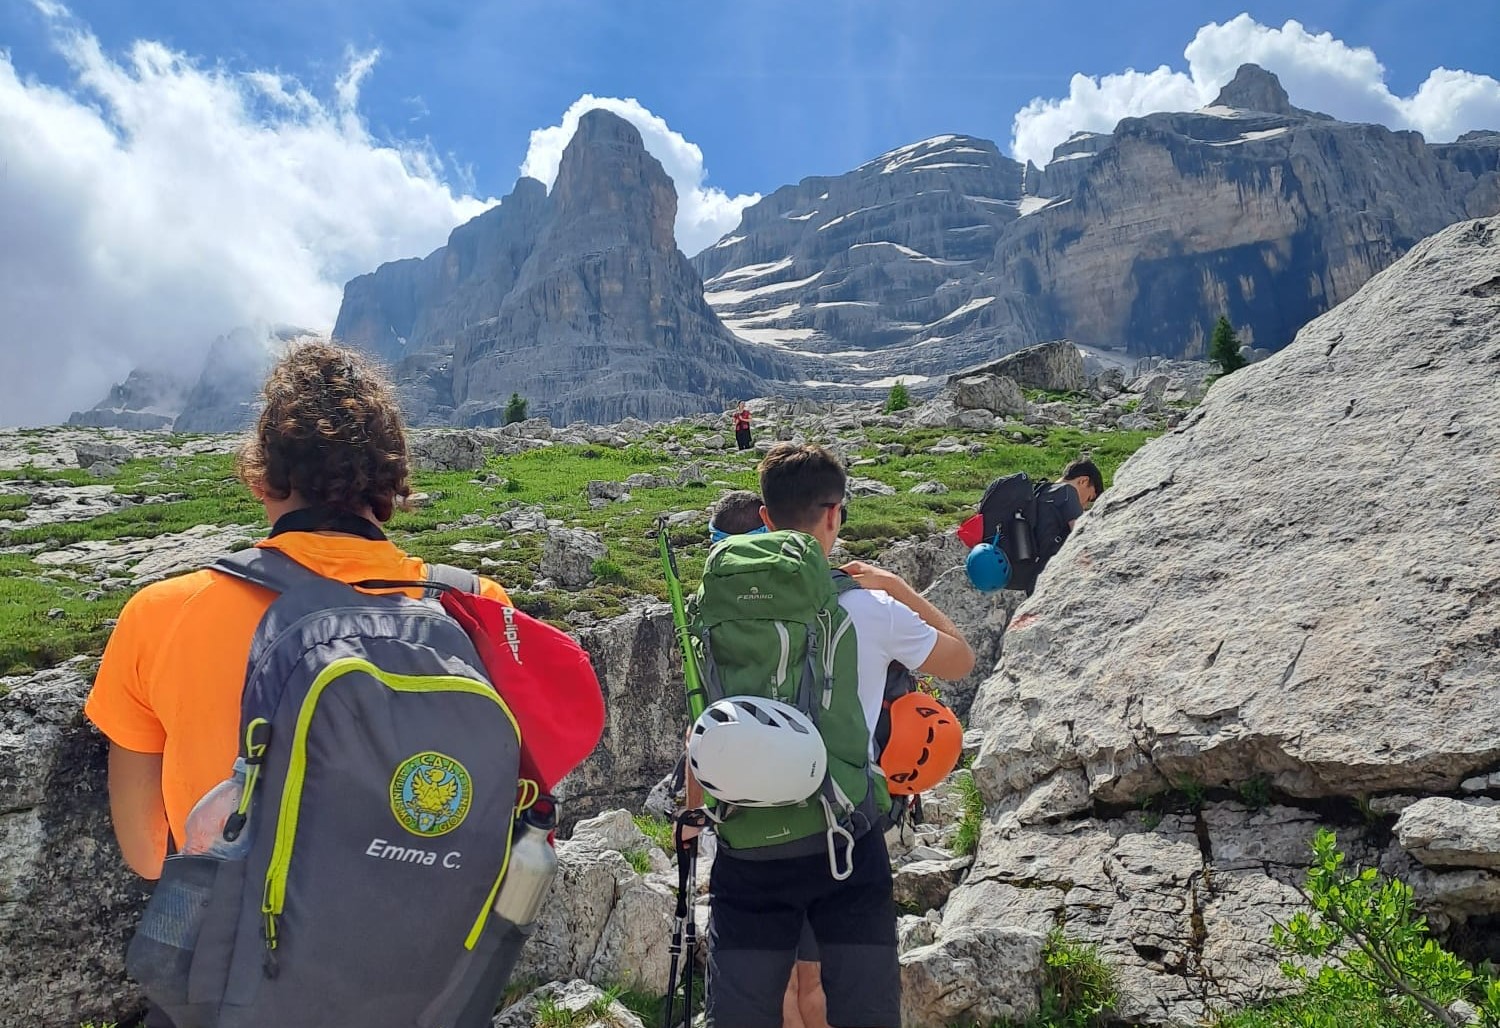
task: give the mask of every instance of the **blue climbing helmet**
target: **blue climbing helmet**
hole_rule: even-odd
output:
[[[1009,583],[1011,576],[1011,565],[1004,551],[998,546],[998,533],[996,538],[973,547],[966,558],[965,567],[970,583],[981,592],[987,593],[1004,589]]]

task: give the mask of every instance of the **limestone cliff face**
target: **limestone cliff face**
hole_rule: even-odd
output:
[[[1062,337],[1135,355],[1201,356],[1215,318],[1226,313],[1251,345],[1278,350],[1304,324],[1350,295],[1420,239],[1456,221],[1500,212],[1500,133],[1472,133],[1451,144],[1429,145],[1418,134],[1335,120],[1294,106],[1274,75],[1246,64],[1210,107],[1125,120],[1110,134],[1080,133],[1059,146],[1045,168],[1011,162],[985,140],[949,135],[893,151],[843,176],[812,179],[777,191],[746,211],[740,227],[694,259],[716,310],[737,333],[829,356],[826,378],[853,384],[904,374],[915,383],[1038,341]]]
[[[948,134],[891,151],[842,176],[806,179],[797,185],[784,187],[748,209],[735,231],[693,259],[704,279],[708,300],[736,334],[813,353],[834,354],[854,348],[876,351],[920,339],[929,327],[957,330],[971,312],[963,282],[976,279],[992,262],[995,247],[1023,212],[1024,166],[1000,154],[992,141]]]
[[[1245,67],[1213,105],[1197,113],[1152,115],[1120,122],[1108,144],[1093,157],[1070,195],[1055,200],[1000,243],[987,285],[999,292],[1032,282],[1039,284],[1037,319],[1044,334],[1068,334],[1085,343],[1124,345],[1130,352],[1202,356],[1216,315],[1226,313],[1248,344],[1274,350],[1286,345],[1302,325],[1343,300],[1423,238],[1460,219],[1494,213],[1496,180],[1500,177],[1500,141],[1483,139],[1431,147],[1417,134],[1337,121],[1291,107],[1274,75]]]
[[[767,391],[766,378],[794,378],[792,366],[769,348],[745,343],[726,330],[703,299],[701,282],[674,242],[675,188],[659,163],[646,152],[637,129],[612,114],[596,110],[585,115],[563,158],[551,196],[535,180],[523,179],[500,205],[454,231],[447,245],[420,261],[398,261],[349,283],[334,336],[392,361],[413,422],[496,425],[512,391],[528,398],[531,413],[561,420],[613,421],[629,416],[654,419],[719,408]]]
[[[394,261],[347,283],[333,337],[393,362],[432,347],[451,349],[450,331],[453,324],[491,315],[514,284],[522,264],[530,254],[549,211],[546,187],[535,179],[521,178],[501,203],[452,231],[446,244],[425,258]]]

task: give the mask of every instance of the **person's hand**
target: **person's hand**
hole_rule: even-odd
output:
[[[858,561],[850,561],[839,569],[848,574],[863,588],[885,591],[893,597],[899,599],[913,591],[908,583],[892,572]]]

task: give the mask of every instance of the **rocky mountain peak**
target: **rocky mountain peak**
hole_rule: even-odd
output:
[[[603,108],[594,108],[582,114],[570,146],[600,142],[621,144],[634,149],[644,150],[643,140],[638,130],[627,120]]]
[[[518,203],[536,203],[545,202],[547,195],[547,188],[545,184],[534,178],[524,176],[516,180],[511,195],[507,198],[507,202]]]
[[[1211,106],[1287,115],[1294,113],[1288,94],[1275,74],[1252,63],[1246,63],[1239,67],[1233,79],[1223,87]]]
[[[581,116],[578,129],[564,152],[551,196],[556,208],[555,231],[576,235],[580,231],[588,234],[600,249],[626,242],[640,242],[662,252],[676,252],[674,226],[678,201],[673,183],[658,160],[646,151],[640,132],[625,119],[602,109],[591,110]]]

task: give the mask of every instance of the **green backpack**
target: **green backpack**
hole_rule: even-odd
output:
[[[799,804],[775,807],[718,807],[714,812],[719,840],[739,858],[776,859],[818,853],[826,848],[835,878],[847,877],[848,858],[840,861],[836,843],[842,841],[847,855],[853,843],[890,805],[884,786],[874,782],[869,764],[870,734],[859,699],[857,644],[853,622],[837,601],[841,592],[858,587],[848,575],[833,575],[820,545],[809,535],[791,530],[729,537],[714,546],[708,556],[701,586],[689,604],[690,629],[710,702],[734,695],[774,698],[797,707],[813,721],[828,748],[829,773],[818,793]]]

